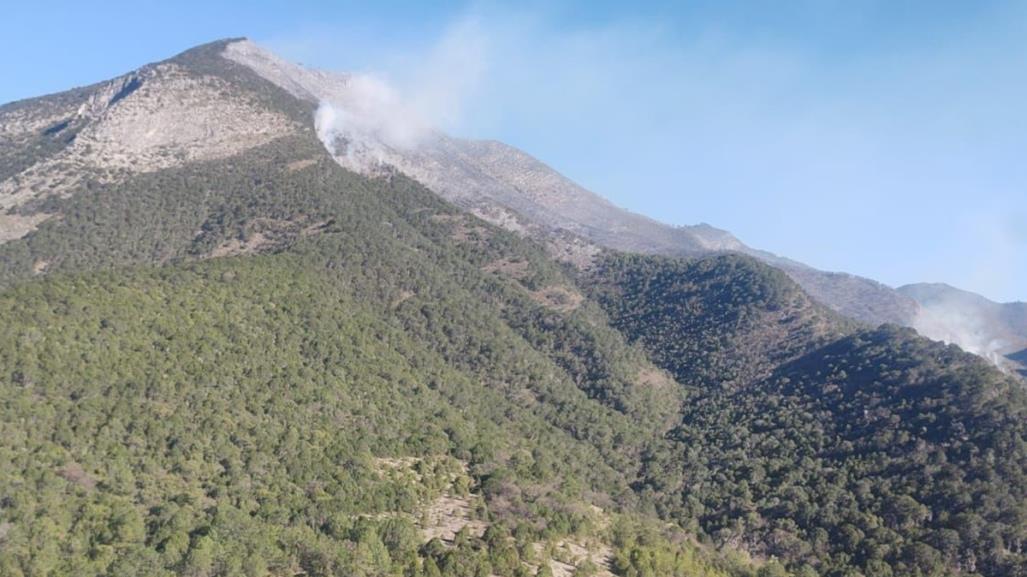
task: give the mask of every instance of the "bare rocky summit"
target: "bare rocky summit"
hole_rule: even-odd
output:
[[[201,161],[226,158],[261,145],[300,127],[292,119],[264,105],[249,92],[236,90],[222,78],[199,73],[173,60],[147,66],[119,78],[70,92],[9,104],[0,108],[0,242],[22,237],[51,215],[28,207],[49,197],[71,194],[85,178],[110,183],[132,174],[152,172]],[[35,152],[30,158],[25,151]]]

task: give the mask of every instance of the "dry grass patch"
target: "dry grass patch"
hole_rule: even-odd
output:
[[[595,577],[614,577],[612,570],[613,551],[607,544],[597,541],[582,542],[577,540],[563,539],[551,546],[551,557],[548,562],[554,577],[572,577],[578,568],[589,562],[596,567]],[[542,543],[535,543],[536,556],[544,557],[547,546]],[[537,570],[536,566],[531,566],[531,570]]]
[[[334,222],[333,220],[310,222],[302,217],[292,219],[282,219],[256,218],[246,223],[241,234],[237,237],[226,240],[213,249],[206,257],[211,258],[217,258],[240,255],[251,254],[279,249],[286,246],[298,238],[313,236],[325,232]]]
[[[291,173],[299,171],[314,165],[318,162],[316,158],[310,158],[308,159],[299,160],[291,162],[286,165],[286,170]]]
[[[471,537],[479,537],[484,534],[487,527],[486,523],[473,518],[474,502],[472,497],[459,497],[448,494],[439,498],[425,511],[421,524],[421,528],[424,534],[425,541],[438,538],[447,543],[452,543],[456,534],[466,528]]]
[[[450,228],[450,238],[458,242],[466,243],[469,242],[479,244],[489,238],[490,233],[487,228],[476,223],[471,216],[461,214],[436,214],[431,216],[431,220],[435,222],[448,224]]]
[[[568,313],[577,309],[585,299],[580,293],[561,285],[554,285],[535,291],[529,291],[532,300],[550,309],[563,313]]]
[[[55,215],[42,213],[38,213],[26,216],[15,214],[0,214],[0,244],[9,241],[18,239],[23,237],[35,230],[40,224]]]
[[[530,274],[530,264],[527,260],[519,259],[508,259],[504,258],[486,264],[481,269],[486,272],[501,274],[517,280],[523,280]]]

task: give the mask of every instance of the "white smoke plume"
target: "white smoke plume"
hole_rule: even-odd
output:
[[[956,303],[936,303],[921,310],[914,322],[914,327],[920,334],[932,339],[959,346],[965,351],[984,357],[1001,368],[1005,363],[1004,354],[1012,343],[1005,339],[995,335],[994,329],[987,320]]]
[[[1000,368],[1008,370],[1013,364],[1006,356],[1027,348],[1027,322],[1018,318],[1019,305],[1015,303],[1001,304],[981,295],[1016,295],[1023,289],[1017,281],[1027,263],[1027,222],[1020,222],[1020,215],[1008,214],[1009,209],[1002,206],[988,206],[983,203],[966,207],[962,214],[953,217],[953,234],[966,239],[959,259],[967,262],[960,284],[970,288],[970,292],[942,284],[920,284],[900,289],[919,302],[922,307],[912,324],[919,333],[931,339],[957,345],[965,351],[984,357]],[[951,264],[946,262],[938,265],[938,275],[946,274]]]
[[[371,76],[356,75],[349,77],[345,93],[322,98],[314,120],[318,136],[332,155],[349,167],[365,172],[387,162],[391,150],[409,150],[417,147],[419,143],[431,133],[431,125],[420,113],[404,100],[386,83]]]
[[[1013,308],[1018,305],[1001,305],[974,294],[947,287],[937,290],[927,287],[921,295],[921,309],[913,324],[915,329],[926,337],[956,345],[966,351],[984,357],[1003,370],[1008,370],[1012,364],[1005,356],[1027,347],[1027,337],[1024,333],[1024,327],[1016,320]]]
[[[348,76],[343,89],[320,95],[320,103],[315,119],[318,136],[333,155],[347,167],[362,172],[373,172],[398,152],[411,152],[432,137],[436,130],[458,131],[467,101],[473,97],[484,73],[487,50],[486,40],[476,19],[466,18],[449,27],[438,42],[421,57],[406,60],[388,77],[377,74],[356,74]]]

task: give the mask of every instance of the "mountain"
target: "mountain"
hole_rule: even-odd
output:
[[[0,575],[403,575],[416,576],[527,575],[709,576],[827,575],[1023,575],[1027,569],[1027,397],[1023,386],[977,357],[894,326],[870,329],[826,306],[783,270],[735,249],[730,236],[705,226],[665,230],[669,243],[694,243],[687,253],[639,246],[614,250],[594,241],[584,224],[627,223],[609,234],[621,243],[656,226],[604,204],[585,191],[512,194],[527,182],[570,186],[533,161],[498,144],[462,142],[425,130],[382,125],[380,108],[312,97],[331,88],[355,96],[376,91],[359,79],[290,68],[243,40],[207,44],[108,82],[0,107],[0,196],[8,235],[0,247]],[[377,162],[412,144],[465,149],[465,173],[429,186],[397,164]],[[484,165],[497,183],[488,197],[477,186]]]
[[[1018,370],[1023,370],[1022,358],[1027,354],[1027,302],[996,303],[974,293],[964,291],[942,283],[921,283],[899,287],[898,291],[916,300],[921,306],[921,312],[914,324],[919,332],[933,339],[958,343],[965,350],[991,358],[997,362],[1004,362],[1003,357],[1018,364]]]

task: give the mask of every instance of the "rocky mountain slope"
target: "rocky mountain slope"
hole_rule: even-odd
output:
[[[640,576],[1022,575],[1027,567],[1027,400],[1022,386],[975,357],[896,328],[867,329],[823,306],[785,273],[745,254],[641,255],[599,247],[580,230],[552,231],[500,204],[451,203],[399,169],[346,163],[389,152],[367,135],[383,128],[371,122],[333,130],[325,148],[325,115],[345,113],[303,95],[321,86],[354,86],[347,77],[308,72],[272,82],[277,64],[240,65],[238,40],[207,44],[113,82],[5,106],[0,117],[45,119],[0,139],[10,217],[23,224],[0,248],[0,575],[310,575],[509,576],[554,574]],[[105,151],[127,151],[117,163],[89,153],[98,134],[118,134]],[[181,126],[116,121],[137,109]],[[272,128],[245,127],[226,116],[270,121]],[[520,175],[488,168],[513,183]],[[54,184],[26,186],[36,175]],[[397,147],[410,134],[388,134]]]
[[[133,175],[150,173],[194,162],[224,158],[266,143],[297,129],[299,119],[288,113],[266,107],[260,92],[232,90],[232,83],[217,76],[200,75],[184,61],[169,61],[147,66],[114,80],[62,94],[0,106],[0,210],[5,214],[0,224],[0,240],[9,240],[26,234],[50,215],[40,208],[46,199],[71,195],[90,181],[96,183],[118,182]],[[233,93],[233,98],[223,98],[226,93]]]

